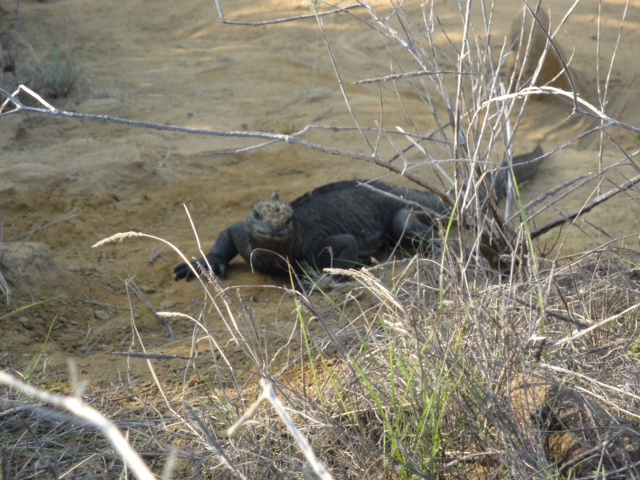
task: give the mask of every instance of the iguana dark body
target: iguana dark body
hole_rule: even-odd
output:
[[[239,254],[256,269],[267,273],[286,272],[288,261],[297,271],[306,266],[318,270],[328,267],[348,268],[364,264],[387,245],[419,238],[429,241],[434,235],[434,215],[447,215],[450,211],[435,195],[418,190],[392,186],[379,182],[342,181],[320,187],[288,204],[275,196],[270,200],[262,200],[254,203],[246,221],[234,224],[222,233],[206,258],[195,261],[191,265],[184,263],[175,268],[176,280],[195,278],[192,265],[196,270],[209,264],[215,273],[223,277],[227,274],[228,263]],[[539,146],[533,153],[513,158],[514,170],[518,182],[529,180],[535,173],[541,161],[536,158],[543,154]],[[494,187],[498,199],[505,195],[508,170],[502,170],[495,180]]]

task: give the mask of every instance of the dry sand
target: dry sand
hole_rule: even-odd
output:
[[[225,227],[244,218],[251,203],[278,190],[283,198],[292,199],[317,186],[339,179],[387,177],[387,171],[362,162],[281,143],[243,154],[213,155],[209,154],[256,144],[255,140],[171,133],[100,123],[22,114],[0,118],[0,212],[5,250],[19,252],[10,259],[13,295],[9,306],[0,305],[0,314],[41,299],[47,302],[1,322],[0,353],[4,367],[22,368],[42,346],[51,323],[55,322],[47,352],[52,377],[66,382],[68,357],[76,361],[80,375],[96,387],[108,387],[120,381],[129,367],[134,382],[149,379],[143,361],[129,364],[110,352],[127,350],[132,342],[131,314],[124,281],[131,277],[155,309],[198,313],[203,296],[197,283],[173,282],[172,269],[180,260],[171,250],[152,240],[139,239],[93,249],[92,244],[119,231],[140,231],[170,240],[190,256],[198,256],[196,244],[183,204],[188,207],[206,251]],[[16,2],[0,1],[4,25],[15,24],[21,36],[38,48],[47,40],[71,43],[87,72],[72,98],[53,101],[58,108],[158,123],[209,129],[290,133],[310,124],[353,126],[315,19],[257,27],[219,24],[213,1],[121,1],[58,0],[47,2],[20,2],[20,19],[14,19]],[[380,95],[377,85],[355,86],[353,81],[389,73],[389,53],[381,36],[346,13],[323,20],[351,104],[361,125],[411,128],[408,118],[425,132],[434,126],[419,95],[400,84],[404,112],[389,86],[384,86],[385,116],[380,115]],[[618,35],[624,1],[580,2],[559,37],[589,100],[597,102],[596,61],[598,3],[602,5],[600,77],[605,78]],[[607,115],[640,127],[640,67],[635,49],[640,42],[640,8],[631,5],[609,81]],[[224,284],[240,287],[267,339],[276,346],[285,343],[297,320],[290,300],[282,291],[261,287],[282,281],[252,272],[238,260]],[[631,235],[624,246],[638,249],[638,206],[625,195],[580,219],[580,228],[562,230],[565,254],[587,250],[606,238],[590,225],[596,225],[613,237]],[[538,142],[548,151],[581,134],[594,124],[586,118],[570,118],[571,108],[559,102],[531,102],[517,137],[516,151],[526,151]],[[599,168],[599,133],[594,133],[552,155],[524,191],[527,201],[570,179]],[[162,325],[137,298],[132,299],[137,326],[150,352],[189,354],[193,326],[186,321],[171,320],[177,339],[170,342]],[[309,13],[300,1],[261,0],[222,2],[230,19],[256,21]],[[306,137],[324,144],[365,153],[369,151],[360,134],[326,131]],[[501,44],[521,3],[503,1],[494,13],[492,43]],[[460,16],[454,1],[445,1],[437,8],[443,27],[454,43],[460,39]],[[619,129],[606,132],[627,151],[633,151],[638,139]],[[561,211],[577,209],[592,193],[593,187],[565,200]],[[74,216],[29,237],[27,246],[20,236],[72,212]],[[552,24],[569,8],[573,1],[553,1]],[[603,154],[604,164],[611,164],[623,157],[609,142]],[[229,357],[240,366],[246,359],[229,343]],[[388,159],[393,152],[383,138],[380,155]],[[443,45],[447,44],[441,32],[435,32]],[[368,19],[362,10],[351,14]],[[558,216],[557,208],[544,218]],[[421,22],[419,8],[414,21]],[[546,240],[559,237],[555,231]]]

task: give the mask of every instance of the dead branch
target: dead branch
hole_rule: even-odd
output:
[[[332,155],[346,157],[364,161],[384,168],[408,179],[428,191],[439,197],[442,202],[449,207],[453,207],[453,201],[445,192],[421,178],[409,172],[402,166],[395,165],[375,155],[368,155],[321,145],[298,137],[310,130],[308,126],[290,135],[274,133],[246,131],[224,131],[166,125],[120,118],[106,115],[88,114],[59,110],[47,102],[39,95],[24,85],[20,85],[13,95],[0,87],[0,92],[6,99],[0,107],[0,117],[21,112],[27,112],[56,117],[111,123],[157,130],[202,135],[245,138],[257,138],[297,145]],[[18,95],[24,92],[45,108],[25,105],[18,99]],[[13,109],[5,111],[7,105],[12,105]]]
[[[618,127],[636,134],[640,134],[640,128],[625,123],[615,119],[607,115],[602,111],[579,96],[576,101],[578,106],[573,114],[580,113],[592,118],[599,120],[603,123],[598,129],[603,131],[609,127]],[[500,102],[511,99],[527,97],[533,95],[551,95],[562,98],[573,100],[572,92],[568,92],[554,87],[544,86],[542,87],[528,87],[515,93],[498,96],[489,99],[482,104],[480,108],[487,108],[491,103]]]
[[[8,239],[8,242],[13,242],[21,240],[28,241],[31,237],[40,232],[46,229],[56,225],[73,218],[77,215],[77,210],[72,210],[72,211],[57,219],[46,223],[28,232],[18,235],[12,237]]]
[[[597,196],[591,203],[560,218],[558,218],[531,232],[531,238],[534,239],[556,227],[566,223],[571,222],[590,211],[597,206],[603,203],[619,193],[628,190],[640,182],[640,175],[634,177],[620,186],[616,187],[604,194]]]
[[[294,16],[256,22],[245,22],[241,21],[227,20],[224,15],[220,0],[215,0],[216,8],[222,24],[241,26],[260,26],[277,24],[309,19],[328,16],[339,13],[347,12],[354,9],[363,8],[363,5],[356,4],[341,8],[337,8],[324,12],[316,12],[316,13]]]
[[[144,304],[148,309],[164,326],[168,333],[171,340],[175,342],[176,337],[174,332],[169,321],[166,317],[159,315],[157,311],[149,301],[148,301],[143,293],[135,283],[132,279],[129,282],[125,281],[126,288],[136,295]]]

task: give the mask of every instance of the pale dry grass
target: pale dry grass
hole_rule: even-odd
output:
[[[251,377],[225,362],[223,348],[206,361],[202,357],[185,362],[185,376],[211,379],[178,392],[158,377],[155,386],[162,394],[153,402],[131,399],[123,410],[125,390],[101,397],[82,395],[115,422],[146,461],[160,472],[170,454],[175,456],[172,479],[183,475],[252,478],[266,471],[269,478],[297,478],[312,472],[303,452],[311,448],[322,469],[335,478],[401,478],[413,475],[454,478],[553,478],[573,467],[574,456],[563,457],[548,448],[555,432],[568,432],[581,453],[590,452],[591,465],[601,463],[603,471],[624,468],[628,479],[638,475],[636,464],[620,464],[620,458],[638,459],[637,443],[629,443],[622,458],[608,434],[624,433],[640,439],[639,420],[638,316],[640,304],[637,270],[629,262],[630,257],[609,252],[592,255],[558,270],[539,272],[537,281],[500,281],[499,274],[484,270],[480,278],[453,262],[444,269],[432,261],[416,258],[395,267],[396,274],[382,282],[374,271],[338,272],[356,279],[338,290],[355,301],[328,311],[321,295],[290,292],[300,303],[301,328],[303,332],[311,315],[328,327],[325,335],[304,336],[298,355],[289,355],[289,363],[270,368],[259,359],[264,358],[263,344],[251,340],[250,312],[214,284],[205,284],[253,362]],[[126,470],[106,441],[100,438],[85,420],[5,392],[1,425],[7,477],[37,478],[44,468],[86,479],[99,466],[113,473]],[[559,384],[573,398],[591,403],[590,417],[581,416],[591,434],[581,436],[577,424],[545,427],[540,418],[572,418],[562,402],[544,403],[545,395]],[[250,404],[259,395],[254,377],[264,379],[270,399],[278,406]],[[530,404],[517,395],[523,378],[536,378],[539,385],[525,396]],[[208,313],[199,319],[194,336],[216,341],[206,328]],[[432,287],[442,275],[446,289]],[[164,358],[141,354],[160,363]],[[304,438],[309,445],[301,446],[296,437]],[[28,425],[27,435],[15,436]]]

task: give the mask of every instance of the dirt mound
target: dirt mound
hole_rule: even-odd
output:
[[[57,265],[54,259],[52,249],[46,244],[35,242],[27,242],[23,243],[15,242],[0,246],[0,270],[12,292],[19,296],[30,295],[34,298],[38,298],[46,288],[53,284],[60,285],[64,269]]]

